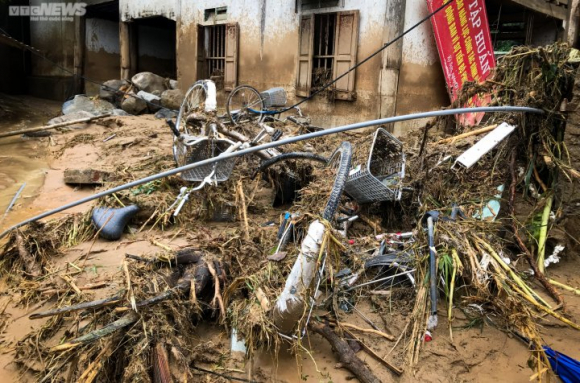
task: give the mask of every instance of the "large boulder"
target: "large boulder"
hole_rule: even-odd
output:
[[[121,87],[127,85],[127,80],[120,80],[114,79],[104,82],[99,91],[99,98],[108,102],[115,103],[119,102],[122,98],[123,94],[118,92]]]
[[[154,113],[161,109],[161,99],[159,95],[156,95],[161,93],[157,92],[159,91],[155,91],[156,94],[146,92],[142,91],[140,91],[136,94],[147,102],[149,112]]]
[[[163,92],[166,88],[165,82],[165,78],[162,77],[150,72],[142,72],[137,74],[132,77],[131,82],[140,90],[150,93],[157,91]]]
[[[147,105],[146,101],[138,97],[134,97],[131,95],[124,99],[120,107],[126,112],[133,115],[137,115],[147,110]]]
[[[184,99],[184,95],[182,91],[178,89],[164,91],[161,95],[161,105],[165,108],[173,110],[179,110]]]

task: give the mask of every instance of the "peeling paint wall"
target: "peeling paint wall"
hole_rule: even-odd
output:
[[[136,19],[155,16],[161,16],[176,21],[176,11],[178,8],[179,0],[141,0],[137,1],[133,0],[120,0],[119,2],[121,21],[129,21],[133,19]]]
[[[120,71],[119,23],[113,21],[96,18],[86,18],[84,74],[88,78],[102,82],[119,77]],[[85,82],[85,92],[92,95],[98,93],[99,86],[89,82]]]
[[[402,61],[397,96],[396,115],[433,110],[449,103],[444,76],[439,59],[436,43],[434,39],[431,22],[427,21],[405,36],[403,43]],[[411,27],[429,14],[425,0],[407,0],[405,15],[405,30]],[[395,124],[395,134],[400,135],[411,129],[424,125],[425,121],[415,120]]]

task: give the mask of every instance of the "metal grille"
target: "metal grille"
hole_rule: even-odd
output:
[[[369,158],[365,168],[361,168],[351,173],[345,186],[345,191],[359,203],[363,203],[376,202],[390,200],[399,200],[401,196],[402,185],[401,182],[405,173],[405,157],[403,151],[403,146],[401,142],[382,128],[378,128],[376,132],[370,150]]]
[[[218,156],[225,151],[232,145],[231,141],[223,139],[217,139],[203,138],[191,145],[187,145],[181,140],[176,143],[176,158],[178,166],[182,166]],[[236,162],[236,158],[229,159],[187,170],[181,173],[181,178],[186,181],[196,181],[201,182],[215,169],[215,173],[213,179],[218,182],[226,181],[230,176]]]
[[[206,62],[207,60],[208,77],[216,75],[223,75],[225,64],[225,37],[226,33],[225,29],[226,25],[217,25],[213,26],[209,26],[205,27],[206,34],[206,38],[208,41]]]

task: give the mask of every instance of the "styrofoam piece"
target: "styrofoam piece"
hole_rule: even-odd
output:
[[[217,95],[216,86],[214,82],[210,80],[207,80],[207,97],[205,103],[205,110],[206,112],[210,112],[216,110],[217,106]]]
[[[489,133],[472,147],[459,156],[453,165],[452,168],[459,164],[468,169],[476,163],[483,156],[495,147],[515,130],[516,126],[504,122]]]

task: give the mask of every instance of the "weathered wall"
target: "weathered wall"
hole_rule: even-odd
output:
[[[118,78],[120,71],[119,29],[118,22],[96,18],[88,18],[86,21],[84,75],[90,79],[103,82],[107,80]],[[99,86],[89,82],[85,82],[85,92],[92,95],[98,93]]]
[[[137,72],[149,71],[164,77],[175,78],[175,30],[173,25],[173,30],[164,28],[160,28],[147,25],[136,25],[136,31],[138,35],[137,42],[138,63],[137,68]]]
[[[155,16],[162,16],[175,21],[176,11],[179,7],[180,0],[141,0],[137,1],[133,0],[120,0],[119,2],[121,21],[129,21],[133,19],[136,19]]]
[[[433,110],[449,103],[449,98],[446,91],[446,86],[430,21],[422,24],[404,37],[402,59],[396,105],[396,115]],[[405,15],[405,30],[411,27],[429,14],[425,0],[407,0]],[[415,120],[395,124],[395,134],[400,135],[414,128],[424,125],[425,121]]]
[[[219,7],[228,3],[227,22],[237,22],[240,26],[240,37],[238,71],[238,84],[249,84],[261,90],[276,86],[282,86],[288,91],[289,103],[295,101],[294,92],[296,73],[296,57],[299,33],[298,26],[300,14],[295,13],[295,2],[282,0],[237,1],[227,2],[216,0],[201,0],[194,3],[183,2],[178,20],[178,79],[182,88],[187,88],[196,78],[196,44],[197,24],[204,24],[203,15],[205,9]],[[357,70],[356,77],[357,100],[353,102],[347,101],[329,101],[321,96],[305,104],[303,110],[313,118],[315,124],[329,126],[378,117],[380,99],[378,89],[378,83],[381,58],[377,56]],[[344,7],[336,7],[318,10],[316,12],[332,12],[359,9],[360,13],[358,61],[363,59],[381,46],[386,7],[386,2],[380,0],[364,1],[344,0]]]

